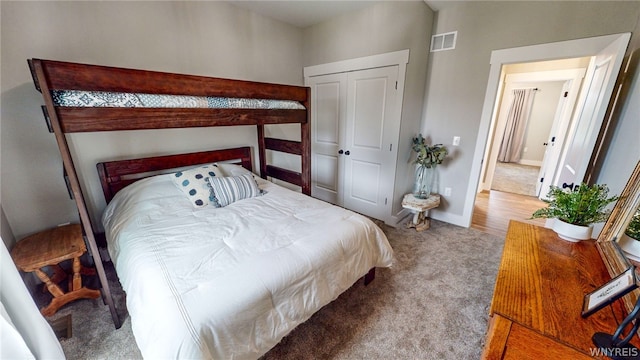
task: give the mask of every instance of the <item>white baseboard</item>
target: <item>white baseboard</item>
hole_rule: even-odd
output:
[[[433,209],[430,213],[430,218],[440,221],[467,228],[470,226],[467,223],[467,222],[463,216],[439,211],[437,209]]]

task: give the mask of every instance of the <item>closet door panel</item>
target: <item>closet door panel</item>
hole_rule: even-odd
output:
[[[312,170],[312,196],[334,204],[342,205],[341,194],[343,186],[341,181],[342,165],[339,156],[340,146],[343,142],[346,104],[346,74],[332,74],[327,75],[311,77],[308,84],[311,88],[312,130],[311,134],[312,158],[311,162]]]
[[[331,195],[323,200],[335,203],[338,201],[334,198],[337,196],[338,180],[338,172],[334,169],[338,169],[338,160],[336,156],[327,156],[319,153],[314,160],[316,169],[316,176],[314,185],[317,189],[329,194]]]
[[[391,199],[395,174],[395,159],[392,154],[392,146],[398,133],[394,129],[394,121],[393,116],[396,104],[396,83],[398,75],[398,66],[387,67],[349,72],[347,78],[347,101],[344,163],[345,168],[344,179],[345,186],[343,198],[344,206],[357,212],[379,219],[385,219],[391,210]]]
[[[384,113],[385,102],[380,100],[386,98],[387,78],[374,78],[368,79],[355,80],[356,93],[354,94],[353,125],[353,136],[352,147],[356,148],[376,150],[379,151],[382,147],[382,137],[384,129]]]
[[[351,197],[358,200],[363,203],[367,203],[371,206],[376,206],[380,197],[380,183],[378,182],[382,175],[382,170],[380,164],[355,160],[350,162],[351,168],[351,172],[360,175],[351,177],[351,183],[347,186],[351,191]],[[360,178],[372,179],[361,184],[354,182]]]

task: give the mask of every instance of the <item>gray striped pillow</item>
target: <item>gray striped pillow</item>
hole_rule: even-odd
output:
[[[210,184],[214,195],[217,200],[219,207],[224,207],[236,201],[261,195],[261,192],[257,185],[257,184],[252,175],[248,174],[245,174],[240,176],[222,177],[209,177],[208,180]]]

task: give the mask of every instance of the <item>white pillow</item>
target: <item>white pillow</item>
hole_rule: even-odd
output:
[[[220,177],[224,176],[221,170],[214,164],[210,164],[176,172],[172,175],[172,179],[176,186],[182,190],[194,207],[198,208],[206,206],[210,203],[216,201],[211,190],[210,185],[207,178]]]
[[[224,176],[239,176],[247,174],[249,174],[253,175],[253,173],[249,170],[240,165],[236,164],[228,163],[216,163],[216,164],[221,171],[226,175]]]
[[[219,207],[224,207],[236,201],[248,198],[259,196],[262,194],[255,181],[252,174],[250,173],[239,176],[219,177],[209,177],[208,180],[211,186],[212,191]]]

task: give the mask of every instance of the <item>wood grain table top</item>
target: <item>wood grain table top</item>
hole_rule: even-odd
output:
[[[491,308],[491,314],[498,314],[514,322],[575,348],[586,351],[594,347],[590,337],[596,332],[613,333],[620,322],[626,315],[619,300],[586,318],[581,317],[584,296],[608,282],[610,278],[593,240],[574,243],[562,240],[550,229],[526,223],[511,221],[509,227],[501,262],[497,277]],[[635,338],[633,343],[637,343],[639,339]]]
[[[12,257],[16,265],[23,271],[30,272],[48,265],[52,265],[57,264],[65,260],[72,259],[81,256],[86,250],[86,246],[82,234],[82,230],[79,224],[70,224],[37,233],[27,237],[17,242],[11,252]]]

